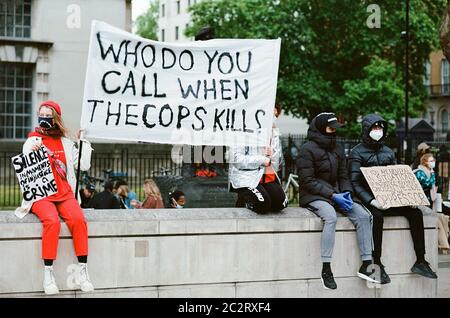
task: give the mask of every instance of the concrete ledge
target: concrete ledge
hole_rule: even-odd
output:
[[[359,253],[354,226],[347,217],[338,217],[336,239],[332,267],[338,286],[336,291],[323,290],[320,280],[320,241],[322,221],[308,210],[299,208],[288,208],[280,214],[258,215],[246,209],[236,208],[207,209],[157,210],[85,210],[89,228],[89,264],[90,276],[97,290],[93,293],[86,294],[69,289],[66,282],[70,279],[71,264],[76,264],[71,237],[65,223],[62,227],[57,261],[54,266],[61,297],[435,297],[437,292],[437,282],[409,273],[415,259],[408,222],[403,217],[386,217],[385,224],[383,260],[393,282],[388,285],[368,287],[365,282],[355,276],[360,264]],[[0,297],[42,296],[41,223],[32,213],[21,220],[9,212],[0,212],[0,254],[9,256],[0,260]],[[427,256],[432,268],[437,269],[437,248],[436,217],[433,213],[424,216]]]
[[[84,293],[80,291],[63,291],[57,296],[48,296],[41,292],[0,294],[0,298],[5,297],[50,298],[110,298],[114,297],[127,298],[250,298],[309,298],[313,297],[328,298],[342,297],[361,298],[386,298],[399,297],[404,289],[408,289],[409,293],[400,297],[418,298],[423,297],[435,297],[433,281],[424,279],[413,274],[391,275],[392,283],[384,286],[368,284],[356,277],[337,277],[338,291],[324,290],[320,279],[291,280],[263,282],[216,284],[145,287],[99,289],[91,293]],[[355,293],[353,289],[357,289],[360,293]]]

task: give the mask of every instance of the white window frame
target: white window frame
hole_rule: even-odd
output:
[[[442,59],[441,64],[441,76],[442,94],[444,95],[448,95],[449,93],[449,86],[450,82],[449,77],[449,64],[447,60],[446,59]]]
[[[447,109],[443,109],[441,112],[441,131],[444,135],[448,130],[448,126],[449,118]]]

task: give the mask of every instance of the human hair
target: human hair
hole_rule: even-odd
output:
[[[423,155],[422,156],[420,160],[420,164],[424,166],[428,163],[429,158],[434,158],[433,154],[429,153],[427,153]]]
[[[128,185],[126,181],[122,180],[117,180],[114,186],[114,190],[115,189],[117,190],[120,186],[124,185]]]
[[[128,185],[121,185],[118,187],[118,191],[119,189],[121,190],[119,195],[125,198],[128,197],[129,190]]]
[[[145,180],[144,181],[144,192],[146,196],[151,196],[162,200],[161,192],[156,183],[153,179],[147,179]]]
[[[202,27],[196,34],[194,39],[196,40],[194,41],[200,41],[209,40],[214,38],[214,28],[210,26],[204,26],[206,27]]]
[[[421,156],[427,153],[430,153],[430,146],[424,142],[423,142],[418,145],[416,153],[417,157],[421,158]]]
[[[178,201],[181,196],[185,196],[185,194],[183,192],[179,190],[175,190],[172,194],[172,197],[176,200],[174,201]]]
[[[54,108],[44,104],[39,107],[38,114],[42,107],[45,107],[51,109],[54,122],[55,129],[61,131],[63,137],[66,137],[68,134],[68,130],[65,126],[62,119],[61,115],[58,114]]]
[[[104,189],[108,191],[112,192],[112,191],[114,187],[114,183],[111,181],[107,181],[104,185]]]
[[[275,108],[277,111],[277,116],[278,118],[281,114],[282,109],[280,104],[277,102],[275,104]]]

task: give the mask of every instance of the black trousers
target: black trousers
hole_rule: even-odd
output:
[[[419,209],[411,207],[401,207],[391,208],[383,211],[371,206],[367,207],[373,216],[373,237],[374,245],[373,256],[375,263],[380,262],[382,251],[383,225],[384,221],[384,216],[402,216],[406,217],[409,223],[415,252],[418,260],[424,259],[425,251],[424,226],[422,213]]]
[[[260,184],[255,188],[242,188],[236,189],[238,195],[238,199],[236,203],[236,207],[246,207],[252,210],[257,213],[263,213],[278,212],[287,206],[288,201],[286,196],[280,184],[274,182],[269,183]]]

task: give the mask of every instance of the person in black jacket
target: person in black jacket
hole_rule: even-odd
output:
[[[380,279],[382,284],[390,283],[390,279],[385,270],[381,261],[383,226],[383,217],[386,215],[405,216],[409,222],[417,260],[411,269],[412,272],[416,273],[429,278],[437,278],[436,274],[433,272],[425,258],[424,226],[422,213],[418,208],[409,206],[405,207],[387,208],[383,207],[375,198],[369,186],[361,172],[361,167],[385,166],[396,164],[395,156],[392,150],[383,144],[383,142],[387,135],[388,123],[380,116],[375,114],[371,114],[364,117],[362,123],[362,142],[353,148],[350,155],[349,165],[351,180],[355,196],[369,209],[373,216],[373,232],[374,248],[373,253],[374,263],[380,267]]]
[[[95,186],[92,184],[87,184],[84,188],[79,190],[80,197],[81,201],[81,205],[80,203],[81,208],[88,208],[89,204],[93,197],[95,192]]]
[[[348,176],[344,151],[342,147],[336,144],[336,128],[341,127],[334,113],[321,113],[314,118],[309,127],[307,141],[300,149],[299,158],[296,162],[300,182],[299,197],[300,206],[308,208],[321,218],[324,222],[321,239],[321,256],[323,264],[321,277],[324,287],[328,289],[337,289],[330,266],[335,240],[335,234],[338,210],[348,216],[356,228],[361,258],[363,263],[358,272],[357,276],[372,282],[379,282],[370,277],[372,273],[367,270],[372,262],[372,218],[370,212],[361,205],[352,201],[352,188]]]
[[[101,192],[94,195],[94,196],[90,201],[88,205],[88,208],[100,209],[120,209],[120,204],[119,200],[112,192],[114,184],[110,181],[109,181],[105,183],[104,187],[104,191]]]

